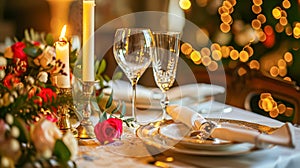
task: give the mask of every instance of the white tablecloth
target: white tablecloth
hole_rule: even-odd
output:
[[[300,164],[300,128],[294,128],[295,133],[296,145],[295,149],[291,149],[283,147],[276,146],[270,149],[260,150],[248,154],[237,156],[201,156],[177,154],[171,153],[172,157],[174,157],[175,161],[171,163],[172,167],[241,167],[245,168],[248,167],[263,168],[276,167],[281,168],[285,167],[289,168],[298,167]],[[152,159],[141,141],[135,138],[133,134],[127,133],[130,131],[125,131],[126,133],[122,140],[109,145],[80,146],[80,154],[77,161],[78,167],[82,168],[89,167],[87,168],[96,167],[153,167],[153,165],[146,163]],[[229,119],[235,119],[266,125],[273,127],[279,127],[284,123],[254,113],[237,108],[231,106],[232,110],[226,113],[215,113],[205,114],[206,117],[214,118],[219,117]],[[212,107],[216,109],[230,106],[217,102],[210,102],[203,105],[201,108],[208,108]]]

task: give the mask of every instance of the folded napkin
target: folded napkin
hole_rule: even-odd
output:
[[[210,135],[212,138],[216,138],[224,140],[227,140],[235,142],[246,142],[251,143],[256,145],[256,147],[262,148],[267,147],[271,144],[274,145],[278,145],[293,148],[295,147],[294,140],[294,135],[293,126],[289,123],[285,123],[284,125],[277,129],[271,134],[265,134],[261,133],[256,130],[248,129],[247,128],[227,125],[221,126],[217,126],[213,128],[205,129],[210,131]],[[190,109],[191,108],[175,105],[171,105],[167,107],[167,112],[172,118],[176,122],[181,122],[191,128],[195,131],[202,129],[203,125],[207,123],[208,121],[198,113]]]
[[[172,87],[167,93],[168,97],[170,101],[175,100],[177,100],[186,97],[197,99],[224,93],[225,91],[224,87],[220,86],[200,83],[197,83],[193,84],[188,84],[175,87]],[[137,85],[136,94],[136,104],[146,104],[159,105],[160,101],[160,100],[163,96],[160,90],[156,87],[145,87],[141,85]],[[114,90],[114,98],[125,101],[126,102],[131,102],[132,94],[132,88],[131,84],[127,81],[121,80],[117,80],[115,81],[111,81],[108,83],[110,87],[110,88],[104,89],[104,93],[110,94],[112,88],[113,92]]]

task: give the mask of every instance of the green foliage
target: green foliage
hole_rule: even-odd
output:
[[[119,101],[115,107],[114,108],[113,92],[114,91],[112,91],[107,100],[106,105],[105,103],[105,108],[99,116],[99,122],[102,122],[108,119],[109,118],[118,118],[125,122],[128,127],[133,127],[132,121],[134,121],[134,119],[132,118],[124,118],[126,113],[126,106],[124,102]],[[97,102],[102,101],[103,97],[103,93],[97,97]],[[108,112],[108,111],[110,111],[109,115]],[[122,106],[122,110],[121,108]],[[119,112],[119,116],[118,114]]]
[[[64,143],[63,141],[59,139],[59,140],[56,141],[54,148],[54,154],[61,163],[65,163],[70,160],[71,154],[70,150],[68,148]]]
[[[43,50],[42,52],[41,48],[38,47],[33,45],[31,45],[29,46],[25,48],[24,47],[24,52],[29,56],[33,58],[35,58],[41,54],[42,54]]]

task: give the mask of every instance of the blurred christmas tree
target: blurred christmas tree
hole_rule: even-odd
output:
[[[186,18],[200,27],[209,37],[213,43],[209,47],[196,51],[190,44],[186,43],[182,45],[181,51],[196,64],[206,65],[209,70],[213,71],[217,69],[216,65],[216,61],[222,60],[223,63],[227,65],[245,64],[251,69],[255,69],[261,71],[264,75],[289,81],[295,81],[299,86],[300,82],[300,50],[300,0],[238,0],[179,0],[180,7],[185,10]]]

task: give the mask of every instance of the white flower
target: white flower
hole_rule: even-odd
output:
[[[5,76],[6,74],[4,70],[0,70],[0,80],[2,80]]]
[[[12,125],[14,121],[14,119],[12,115],[8,113],[6,115],[5,121],[6,119],[6,123],[9,123],[7,124]]]
[[[46,48],[42,54],[40,58],[40,64],[42,68],[46,69],[53,68],[51,67],[55,66],[55,58],[56,54],[55,53],[55,49],[52,47],[49,46],[47,47]]]
[[[29,76],[27,76],[26,80],[32,85],[33,85],[35,81],[33,77]]]
[[[38,80],[41,82],[46,83],[48,79],[48,73],[43,71],[41,73],[40,71],[38,75],[37,76]]]
[[[31,137],[34,145],[39,153],[43,155],[49,151],[53,151],[53,150],[56,140],[61,138],[62,136],[62,135],[56,124],[45,119],[40,119],[33,127],[30,133],[31,133]]]
[[[7,61],[6,58],[5,58],[1,56],[0,57],[0,66],[6,66],[7,65]]]
[[[67,146],[71,153],[71,160],[77,159],[76,158],[78,151],[78,143],[73,134],[69,131],[64,135],[64,136],[62,140],[66,146]]]
[[[10,165],[10,161],[7,157],[3,156],[1,158],[1,165],[0,166],[3,167],[1,166],[5,167],[9,167]]]
[[[20,131],[18,127],[14,126],[12,126],[11,131],[12,136],[16,138],[18,138],[20,134]]]
[[[18,151],[20,149],[20,145],[18,141],[19,140],[14,139],[11,139],[10,142],[10,148],[8,149],[11,149],[13,151]]]

